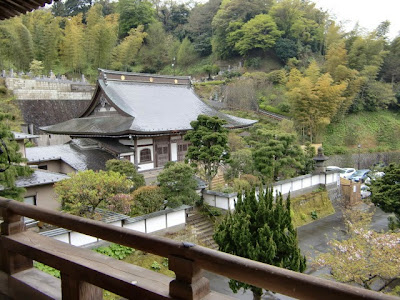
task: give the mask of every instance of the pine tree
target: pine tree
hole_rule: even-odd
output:
[[[19,188],[15,186],[15,182],[18,176],[25,176],[32,173],[32,169],[23,164],[25,160],[19,151],[19,147],[10,129],[10,125],[14,129],[20,119],[19,112],[16,106],[14,106],[7,94],[0,93],[0,162],[0,196],[3,197],[21,201],[25,190],[24,188]]]
[[[228,253],[264,263],[299,272],[303,272],[306,267],[306,258],[301,255],[297,239],[297,233],[292,224],[290,213],[290,195],[284,205],[282,195],[277,196],[275,201],[273,194],[273,190],[269,188],[264,193],[262,187],[257,200],[255,190],[245,192],[244,197],[240,192],[234,213],[229,212],[218,226],[214,235],[214,239],[219,246],[219,250]],[[240,288],[249,289],[253,292],[254,299],[260,299],[262,294],[262,289],[245,283],[234,280],[230,280],[229,285],[233,292],[237,293]]]

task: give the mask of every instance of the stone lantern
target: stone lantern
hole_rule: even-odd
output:
[[[325,161],[329,159],[329,157],[325,156],[323,152],[323,148],[321,147],[319,147],[317,151],[317,157],[316,155],[313,159],[315,162],[315,168],[314,173],[317,174],[323,173],[326,171],[324,166],[323,165]]]

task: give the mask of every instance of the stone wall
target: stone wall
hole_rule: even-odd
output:
[[[12,78],[6,78],[6,85],[8,89],[12,91],[17,100],[90,100],[92,96],[94,88],[93,86],[86,84],[81,84],[66,82],[62,82],[30,79]]]
[[[358,169],[358,163],[360,169],[367,169],[371,168],[374,164],[381,163],[389,164],[390,163],[400,163],[400,152],[398,151],[396,152],[386,152],[372,153],[368,153],[337,155],[330,156],[328,160],[324,163],[328,166],[350,167]]]

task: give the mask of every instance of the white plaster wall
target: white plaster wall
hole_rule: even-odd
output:
[[[229,202],[228,198],[217,196],[216,197],[216,207],[221,208],[227,210],[228,210],[228,200]]]
[[[216,206],[215,200],[215,196],[214,195],[204,194],[203,196],[204,202],[211,206]]]
[[[97,238],[76,232],[72,232],[70,233],[71,239],[71,245],[78,246],[80,246],[92,243],[97,242]]]
[[[304,178],[303,181],[303,188],[309,187],[312,186],[311,180],[312,182],[312,177],[306,177],[308,178]]]
[[[138,139],[137,144],[138,146],[143,145],[153,144],[153,139],[151,138],[148,138],[144,139]]]
[[[235,208],[235,204],[237,200],[237,199],[236,197],[233,197],[229,198],[229,208],[230,210],[234,210]]]
[[[161,230],[166,228],[166,216],[164,215],[160,216],[158,216],[150,219],[146,219],[146,225],[147,233],[150,233],[156,231]]]
[[[118,227],[124,227],[122,225],[122,221],[120,220],[121,221],[111,222],[113,223],[108,223],[108,225],[110,225]]]
[[[137,222],[128,224],[124,224],[123,227],[129,229],[134,230],[145,233],[146,232],[145,221],[146,220],[142,220]]]
[[[178,157],[178,152],[177,154],[178,150],[177,147],[177,143],[171,143],[171,160],[173,161],[177,161]]]
[[[293,191],[300,190],[302,187],[302,180],[298,180],[298,181],[293,182]]]
[[[186,222],[186,214],[185,210],[179,210],[181,211],[172,212],[168,213],[166,217],[167,217],[167,227],[170,227],[178,225],[185,224]]]
[[[145,170],[154,169],[154,163],[149,163],[147,164],[142,164],[138,166],[139,171]]]
[[[291,190],[291,182],[287,183],[286,183],[282,185],[282,194],[286,194],[290,192]]]
[[[312,178],[312,184],[310,185],[316,185],[321,183],[320,176],[321,175],[313,175]]]
[[[69,234],[67,231],[67,233],[56,236],[51,237],[55,239],[63,242],[69,244]]]

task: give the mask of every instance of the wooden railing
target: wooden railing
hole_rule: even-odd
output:
[[[40,276],[32,268],[32,260],[38,261],[60,270],[61,274],[61,291],[62,299],[101,299],[103,288],[124,297],[139,299],[224,299],[228,297],[210,291],[208,280],[202,276],[202,270],[206,270],[259,287],[300,299],[398,299],[398,298],[326,280],[257,262],[192,244],[149,235],[127,229],[107,225],[100,222],[33,206],[2,198],[0,204],[4,222],[1,225],[0,250],[1,257],[0,292],[14,299],[23,299],[33,295],[35,299],[49,299],[34,280],[26,284],[21,274]],[[100,238],[109,241],[168,258],[170,269],[175,272],[175,279],[127,263],[121,262],[86,249],[78,248],[25,230],[22,215],[30,218]]]

